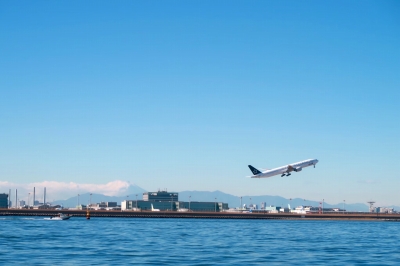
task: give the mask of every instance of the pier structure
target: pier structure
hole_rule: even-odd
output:
[[[157,218],[179,218],[202,219],[262,219],[266,220],[271,219],[276,219],[280,220],[285,219],[327,220],[348,220],[371,221],[400,221],[400,214],[361,213],[340,213],[320,214],[316,213],[308,214],[286,213],[271,213],[255,212],[251,213],[245,212],[187,212],[165,211],[156,212],[148,211],[122,211],[90,210],[90,218]],[[44,217],[57,215],[61,211],[57,210],[43,209],[8,209],[4,208],[0,210],[0,216],[40,216]],[[62,210],[62,213],[75,217],[85,219],[87,214],[86,210]]]

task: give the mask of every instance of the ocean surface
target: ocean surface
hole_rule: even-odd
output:
[[[400,222],[356,221],[319,221],[297,220],[221,220],[199,219],[154,219],[132,218],[93,218],[89,220],[75,216],[66,221],[58,221],[46,220],[42,217],[2,217],[0,219],[0,265],[178,265],[400,265]]]

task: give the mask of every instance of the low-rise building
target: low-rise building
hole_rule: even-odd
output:
[[[227,203],[219,202],[201,202],[195,201],[187,202],[178,200],[178,193],[175,192],[160,191],[156,192],[149,192],[143,193],[143,200],[125,200],[121,202],[121,211],[136,211],[140,210],[144,211],[148,210],[157,209],[161,211],[199,211],[218,212],[224,210],[228,210],[229,208]]]
[[[381,213],[386,213],[390,214],[394,213],[394,208],[388,207],[377,207],[376,210],[376,212]]]
[[[93,210],[115,210],[120,209],[116,202],[102,202],[98,203],[95,203],[89,204],[89,208]]]
[[[276,206],[274,206],[270,205],[272,206],[265,206],[264,210],[267,212],[272,213],[276,213],[284,211],[284,209],[280,207]]]
[[[25,206],[26,202],[24,200],[20,200],[19,203],[19,208],[23,208]]]
[[[76,207],[77,210],[86,210],[87,208],[87,206],[82,204],[78,205]]]

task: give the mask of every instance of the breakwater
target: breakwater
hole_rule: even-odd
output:
[[[90,216],[93,217],[136,218],[189,218],[212,219],[308,219],[351,220],[387,220],[400,221],[400,214],[359,213],[339,213],[317,214],[276,213],[265,213],[261,212],[255,213],[229,212],[187,212],[165,211],[158,212],[146,211],[118,211],[90,210]],[[86,210],[50,210],[16,209],[0,209],[0,216],[53,216],[61,212],[72,216],[81,217],[86,217]]]

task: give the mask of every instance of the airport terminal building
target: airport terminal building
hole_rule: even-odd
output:
[[[214,212],[218,212],[229,209],[227,203],[217,202],[203,202],[193,201],[189,202],[179,201],[178,197],[178,193],[174,192],[160,191],[156,192],[147,192],[143,193],[143,200],[126,200],[121,202],[121,211],[133,211],[137,210],[146,211],[152,211],[152,205],[154,209],[158,209],[161,211],[195,211]]]

